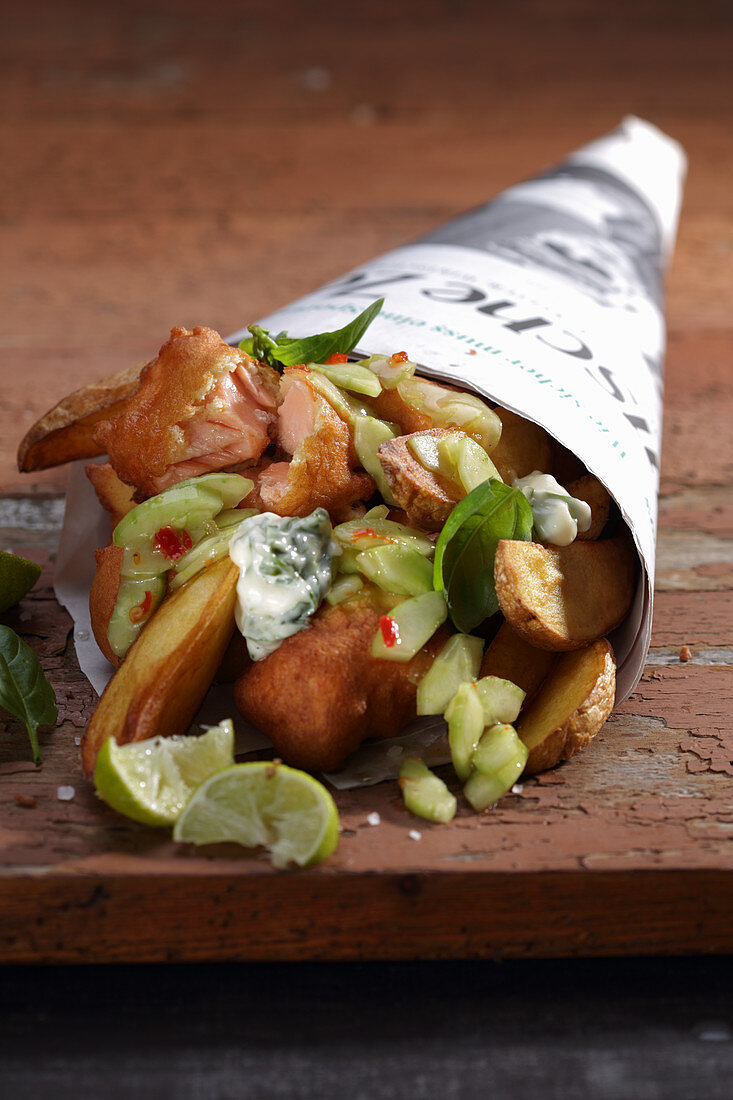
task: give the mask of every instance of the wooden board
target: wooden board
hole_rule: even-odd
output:
[[[59,697],[60,725],[43,738],[44,768],[35,771],[16,723],[0,721],[0,960],[77,961],[177,959],[516,956],[733,951],[733,679],[732,668],[733,528],[730,362],[733,247],[731,50],[733,29],[724,8],[641,3],[619,17],[617,5],[523,5],[521,17],[479,5],[350,6],[348,14],[318,9],[280,51],[267,53],[280,20],[301,18],[296,4],[271,8],[223,3],[202,31],[196,4],[107,5],[104,18],[66,0],[45,30],[33,3],[11,17],[6,39],[15,49],[0,75],[10,108],[1,125],[13,151],[2,199],[10,261],[2,275],[13,312],[0,354],[0,542],[46,561],[43,580],[17,611],[3,617],[37,649]],[[321,869],[282,875],[248,854],[195,855],[105,809],[79,775],[76,743],[96,701],[68,641],[69,622],[49,590],[65,474],[58,470],[21,478],[13,469],[14,448],[26,425],[73,387],[150,356],[172,324],[209,323],[227,332],[366,258],[409,239],[611,127],[627,109],[648,116],[686,144],[692,165],[670,292],[657,608],[652,649],[643,682],[588,751],[554,772],[530,781],[488,815],[461,814],[450,827],[429,827],[409,818],[392,783],[338,796],[344,830],[337,854]],[[273,59],[269,79],[244,78],[256,47]],[[62,785],[75,787],[72,801],[58,801]],[[692,661],[680,662],[681,646],[690,645]]]

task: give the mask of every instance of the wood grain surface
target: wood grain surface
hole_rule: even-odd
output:
[[[6,620],[34,646],[58,694],[60,725],[42,736],[43,768],[34,769],[17,723],[0,721],[0,960],[17,962],[253,958],[529,956],[733,951],[733,548],[731,397],[733,250],[733,19],[727,4],[527,2],[507,9],[476,3],[239,4],[179,2],[47,3],[31,0],[7,14],[1,50],[3,118],[2,206],[4,332],[0,350],[0,546],[27,552],[45,565],[41,582]],[[151,356],[174,324],[207,324],[229,332],[368,258],[415,237],[610,128],[629,111],[650,119],[686,145],[691,169],[668,293],[668,346],[656,612],[650,660],[638,689],[585,752],[478,817],[464,808],[450,828],[419,824],[419,842],[393,783],[337,796],[344,829],[337,854],[318,870],[281,875],[261,859],[229,850],[199,857],[107,810],[80,777],[77,743],[96,699],[77,667],[67,618],[49,587],[63,507],[64,470],[18,475],[14,450],[30,422],[73,388]],[[73,785],[73,801],[58,801],[58,786]]]

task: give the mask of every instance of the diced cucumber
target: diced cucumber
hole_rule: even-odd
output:
[[[120,547],[138,546],[146,540],[151,544],[158,530],[169,525],[177,530],[187,530],[190,526],[212,520],[222,509],[220,494],[194,485],[190,482],[183,482],[135,506],[117,525],[113,533],[113,543]]]
[[[360,416],[355,419],[353,427],[354,433],[354,445],[358,459],[365,470],[374,480],[379,492],[387,504],[395,505],[396,501],[390,489],[378,456],[378,449],[381,444],[394,438],[394,433],[386,423],[372,416]]]
[[[407,756],[401,762],[399,783],[406,808],[418,817],[437,823],[449,823],[455,815],[457,807],[457,801],[444,782],[437,776],[419,758]]]
[[[483,707],[485,725],[490,726],[500,723],[507,723],[514,722],[518,716],[526,693],[510,681],[493,676],[487,676],[477,681],[476,688]]]
[[[491,478],[502,480],[495,466],[482,446],[469,436],[456,433],[456,436],[450,436],[438,442],[438,451],[455,472],[454,476],[467,494],[479,485]]]
[[[409,661],[432,636],[447,617],[447,610],[443,593],[431,591],[402,602],[380,620],[380,628],[373,639],[371,653],[376,658],[402,662]]]
[[[456,480],[456,469],[450,452],[439,446],[439,441],[435,436],[425,433],[415,433],[408,438],[407,444],[408,448],[426,470],[438,474],[451,480]],[[462,436],[457,432],[441,442],[455,441],[457,443]]]
[[[341,364],[310,364],[311,369],[319,372],[335,385],[346,390],[370,397],[377,397],[382,389],[379,379],[371,370],[359,364],[349,362]]]
[[[386,519],[389,514],[389,507],[383,504],[379,505],[376,505],[367,511],[362,518],[362,522],[367,522],[376,519]]]
[[[477,396],[463,392],[459,393],[417,378],[408,378],[396,387],[403,400],[417,409],[428,413],[436,426],[443,427],[455,426],[470,434],[489,454],[498,443],[501,433],[501,422],[498,416]]]
[[[474,681],[479,673],[483,651],[483,639],[460,633],[452,636],[417,686],[417,715],[443,714],[462,683]]]
[[[357,574],[351,574],[338,576],[326,594],[325,598],[328,603],[333,606],[342,603],[356,595],[363,587],[363,579]]]
[[[364,404],[352,398],[320,372],[314,370],[309,373],[309,381],[313,388],[325,398],[336,412],[348,423],[353,425],[356,419],[361,416],[372,416],[374,411]]]
[[[507,792],[520,777],[526,765],[529,753],[527,746],[522,742],[511,725],[497,724],[485,731],[471,759],[473,769],[464,788],[464,795],[475,810],[480,811],[493,804]]]
[[[362,365],[369,368],[379,379],[384,389],[393,389],[401,382],[412,377],[417,366],[408,359],[376,355],[362,361]]]
[[[357,561],[360,552],[357,548],[348,546],[341,546],[341,554],[334,554],[334,566],[338,573],[347,574],[359,574],[361,571]]]
[[[432,557],[435,549],[435,543],[415,529],[394,521],[373,516],[373,510],[362,518],[348,521],[334,528],[333,535],[343,548],[352,548],[359,551],[390,543],[399,543],[412,548],[427,557]]]
[[[235,536],[237,527],[231,526],[222,531],[208,537],[199,542],[174,564],[175,574],[170,580],[170,589],[176,589],[183,585],[206,566],[222,559],[228,554],[230,541]],[[243,513],[240,523],[247,517]]]
[[[243,509],[236,508],[222,510],[216,517],[215,522],[217,527],[221,530],[236,526],[245,518],[249,518],[257,513],[257,509],[253,508]]]
[[[416,596],[432,591],[433,568],[429,560],[417,551],[401,544],[388,544],[361,551],[356,558],[356,563],[361,572],[385,591],[408,596]]]
[[[166,592],[166,580],[164,575],[130,577],[122,578],[115,606],[108,627],[107,636],[110,646],[116,656],[123,657],[145,624],[163,600]]]
[[[199,489],[218,494],[221,501],[221,509],[233,509],[253,490],[254,482],[250,479],[238,474],[217,472],[198,476],[179,483],[179,487],[183,485],[191,485]]]
[[[464,682],[458,689],[445,712],[448,728],[449,745],[454,768],[459,779],[464,782],[469,776],[471,769],[471,759],[485,727],[483,708],[473,683]]]

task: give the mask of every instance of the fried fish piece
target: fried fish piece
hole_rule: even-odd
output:
[[[94,489],[98,499],[104,508],[108,512],[113,530],[120,521],[135,505],[133,490],[130,486],[121,481],[110,463],[92,464],[85,467],[85,472]]]
[[[90,589],[89,604],[92,631],[99,648],[108,661],[117,668],[121,659],[113,652],[107,637],[107,632],[119,592],[121,581],[121,569],[124,552],[120,546],[111,545],[95,550],[96,572]]]
[[[397,735],[416,715],[416,686],[446,642],[449,632],[443,627],[410,662],[402,663],[372,658],[371,645],[384,610],[377,595],[370,590],[338,606],[322,605],[307,628],[286,639],[270,656],[253,664],[235,684],[235,701],[242,715],[271,738],[277,754],[290,765],[311,770],[337,770],[349,755],[367,738],[384,739]]]
[[[156,358],[142,370],[139,387],[117,415],[99,423],[94,430],[94,439],[109,454],[113,467],[123,481],[134,486],[144,495],[154,495],[184,479],[247,461],[257,462],[270,441],[278,399],[278,373],[239,349],[229,347],[215,330],[198,326],[191,331],[175,327]]]
[[[351,516],[356,502],[367,500],[375,493],[375,483],[365,471],[356,469],[358,462],[355,451],[352,430],[321,393],[311,385],[309,369],[297,366],[285,368],[281,381],[282,402],[278,410],[277,441],[282,450],[293,456],[290,462],[272,462],[260,471],[256,478],[256,493],[263,508],[282,516],[306,516],[319,507],[324,507],[336,521]]]

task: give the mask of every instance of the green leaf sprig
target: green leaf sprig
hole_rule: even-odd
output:
[[[383,298],[373,303],[346,326],[333,332],[322,333],[303,338],[288,337],[284,331],[273,338],[267,329],[255,324],[248,325],[248,331],[253,335],[240,341],[240,349],[278,369],[287,366],[309,363],[323,363],[336,353],[348,354],[357,344],[381,309],[384,302]]]
[[[459,631],[469,633],[499,609],[494,582],[494,557],[500,539],[531,540],[533,520],[531,508],[521,490],[506,485],[498,479],[492,478],[478,486],[456,505],[445,524],[437,541],[434,568],[434,589],[444,591],[450,617]]]
[[[54,692],[46,678],[37,655],[12,629],[0,624],[0,706],[25,724],[29,737],[35,765],[42,763],[37,734],[38,726],[55,724],[58,716]]]

